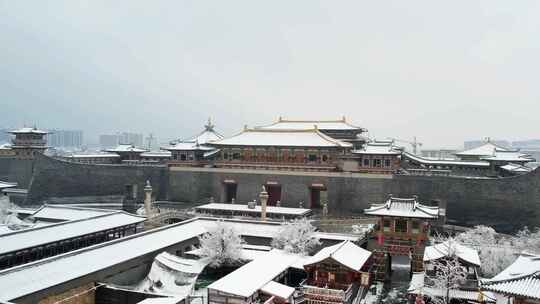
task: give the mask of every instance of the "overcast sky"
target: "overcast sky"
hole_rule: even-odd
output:
[[[236,133],[245,125],[269,124],[279,116],[298,119],[336,119],[344,115],[353,123],[368,128],[371,136],[410,139],[415,135],[427,147],[458,147],[466,140],[487,137],[506,139],[539,138],[540,90],[540,0],[391,1],[199,1],[11,1],[0,1],[0,99],[2,115],[0,126],[11,127],[35,124],[43,128],[83,129],[91,141],[97,134],[121,131],[154,132],[162,140],[175,137],[186,137],[198,132],[210,115],[220,131],[228,135]]]

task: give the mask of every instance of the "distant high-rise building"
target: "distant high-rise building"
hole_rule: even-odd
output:
[[[59,130],[54,129],[49,131],[47,135],[47,142],[49,146],[54,147],[61,147],[80,148],[83,144],[83,131],[79,130]]]
[[[143,143],[143,135],[139,133],[133,133],[123,132],[119,134],[119,138],[118,139],[120,144],[130,144],[136,147],[142,147]]]
[[[118,137],[119,136],[115,134],[105,135],[100,135],[99,138],[99,144],[101,148],[102,149],[106,149],[113,148],[117,146],[119,142]]]
[[[5,143],[10,143],[12,138],[12,135],[8,132],[12,131],[9,129],[0,129],[0,144]]]
[[[488,138],[488,139],[483,140],[479,140],[465,141],[464,144],[464,149],[467,150],[473,149],[479,147],[483,145],[488,141],[498,146],[500,146],[504,148],[510,148],[511,146],[510,142],[506,140],[492,140]]]
[[[532,140],[513,141],[512,143],[512,147],[518,149],[540,149],[540,139],[530,139]]]
[[[99,136],[99,142],[101,149],[106,149],[113,148],[120,144],[128,144],[132,145],[136,147],[143,147],[143,135],[139,133],[122,132],[115,134],[105,134]]]
[[[144,148],[148,149],[149,150],[155,150],[159,149],[158,139],[151,133],[145,138],[145,144]]]

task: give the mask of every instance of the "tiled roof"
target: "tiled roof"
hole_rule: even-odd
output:
[[[538,299],[540,299],[540,255],[526,254],[526,253],[519,256],[513,263],[500,273],[491,279],[486,279],[481,281],[482,289],[489,290],[508,295],[515,295]]]
[[[333,148],[348,148],[353,146],[349,143],[334,139],[322,133],[316,129],[297,129],[281,130],[259,129],[246,129],[235,136],[210,143],[210,145],[219,147],[228,146],[268,146],[291,147],[310,147]]]
[[[280,117],[277,122],[264,126],[257,126],[256,129],[288,130],[294,129],[301,130],[306,130],[313,129],[315,124],[319,130],[327,131],[346,130],[357,130],[363,132],[367,131],[366,129],[351,124],[346,121],[345,117],[339,120],[287,120]]]
[[[345,241],[338,244],[332,246],[326,247],[322,249],[312,257],[308,259],[305,263],[305,265],[309,265],[313,264],[318,263],[328,258],[331,258],[341,264],[351,269],[356,271],[360,271],[361,269],[372,254],[371,252],[360,247],[349,241]]]
[[[416,198],[401,198],[391,197],[383,204],[372,204],[370,208],[363,211],[367,215],[386,216],[403,217],[420,218],[435,219],[439,217],[439,207],[427,206],[418,202]]]
[[[25,127],[19,129],[10,131],[9,133],[14,134],[20,134],[27,133],[40,134],[44,135],[49,133],[49,132],[37,129],[38,128],[32,127]]]

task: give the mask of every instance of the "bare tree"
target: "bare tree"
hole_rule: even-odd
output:
[[[306,255],[317,246],[321,244],[319,239],[316,235],[316,229],[307,219],[303,218],[294,221],[283,223],[276,236],[274,236],[272,243],[272,247],[283,250],[290,253],[301,254]]]
[[[429,262],[430,270],[426,271],[425,286],[430,288],[425,290],[427,295],[437,304],[449,304],[453,297],[452,290],[458,290],[460,286],[466,282],[467,278],[467,269],[461,264],[457,255],[456,242],[453,238],[449,238],[444,242],[448,245],[446,256],[439,259]]]

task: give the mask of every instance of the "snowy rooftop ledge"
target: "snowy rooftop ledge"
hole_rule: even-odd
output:
[[[222,210],[223,211],[260,214],[261,212],[261,205],[256,205],[254,209],[248,208],[247,204],[236,204],[214,203],[207,204],[195,207],[195,210],[199,212]],[[267,206],[266,209],[267,214],[285,215],[306,216],[312,213],[311,209],[301,208],[279,207],[271,206]]]

